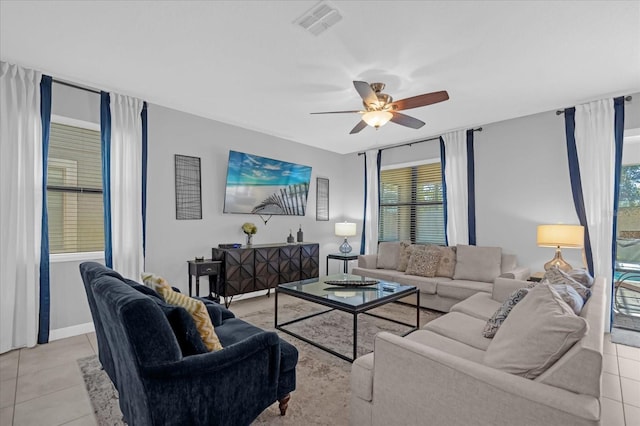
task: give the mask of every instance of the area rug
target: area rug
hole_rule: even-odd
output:
[[[297,367],[297,388],[293,393],[286,416],[280,416],[277,402],[268,408],[255,421],[253,425],[349,425],[351,363],[279,331],[280,336],[294,345],[299,350],[299,359]],[[106,373],[102,370],[96,355],[78,360],[98,425],[120,426],[124,424],[118,404],[118,395]],[[333,311],[287,327],[288,329],[320,343],[348,356],[352,356],[352,316],[338,311]],[[372,351],[375,334],[380,331],[388,331],[398,335],[406,332],[409,328],[387,321],[361,314],[358,323],[358,355]],[[372,313],[408,323],[415,323],[415,307],[403,304],[396,303],[373,309]],[[317,305],[302,301],[279,306],[278,314],[280,323],[307,314],[327,309]],[[266,330],[274,330],[274,313],[272,308],[242,316],[242,319]],[[441,313],[421,308],[420,319],[421,326],[441,315]]]

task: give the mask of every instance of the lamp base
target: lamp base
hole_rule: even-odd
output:
[[[339,250],[342,253],[346,254],[351,252],[352,251],[352,247],[349,245],[346,236],[342,245],[340,245]]]
[[[544,268],[546,272],[552,268],[556,267],[561,270],[567,272],[571,271],[573,269],[571,265],[566,262],[562,257],[560,247],[557,247],[555,255],[553,259],[546,263],[545,262]]]

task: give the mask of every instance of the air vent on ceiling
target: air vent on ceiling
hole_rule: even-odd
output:
[[[307,31],[316,36],[322,33],[342,19],[340,12],[336,8],[325,1],[322,1],[316,5],[293,22]]]

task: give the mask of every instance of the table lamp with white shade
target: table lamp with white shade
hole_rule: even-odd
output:
[[[556,247],[555,257],[544,265],[545,272],[555,266],[566,272],[572,270],[572,266],[563,259],[561,253],[561,248],[582,248],[584,245],[584,227],[579,225],[552,224],[554,225],[539,225],[537,228],[537,245],[543,247]]]
[[[335,224],[335,235],[337,236],[344,237],[344,241],[339,248],[340,252],[346,254],[351,252],[352,248],[348,242],[347,237],[356,235],[356,224],[347,222],[340,222]]]

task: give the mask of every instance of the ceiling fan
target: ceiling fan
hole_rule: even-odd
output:
[[[422,121],[407,115],[403,114],[397,111],[421,107],[448,100],[449,98],[448,93],[444,91],[433,92],[399,100],[394,102],[391,96],[382,92],[385,86],[384,83],[369,83],[362,81],[353,81],[355,88],[363,100],[364,110],[337,111],[325,112],[316,112],[310,114],[358,113],[363,115],[361,121],[351,130],[350,134],[358,133],[368,125],[377,129],[390,121],[404,126],[416,129],[421,128],[425,123]]]

